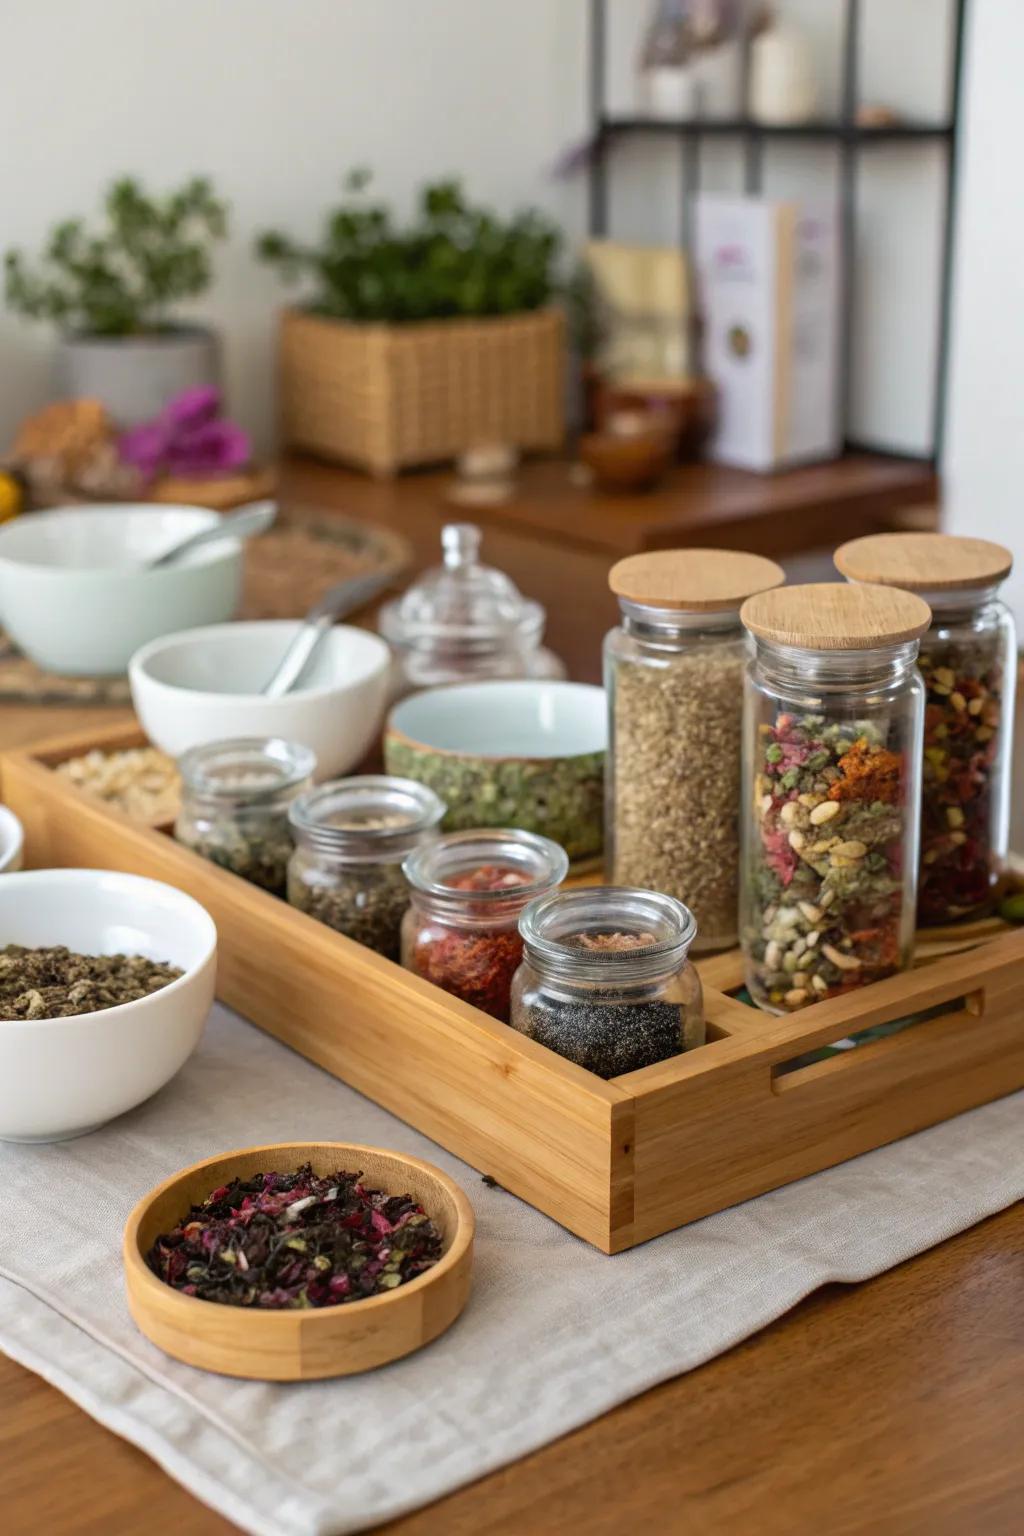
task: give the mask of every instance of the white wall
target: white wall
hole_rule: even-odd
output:
[[[54,219],[94,208],[99,189],[115,174],[128,170],[163,188],[196,171],[209,172],[234,205],[232,242],[218,254],[218,284],[198,308],[224,328],[229,342],[229,391],[233,409],[266,441],[270,435],[273,316],[284,292],[275,277],[250,259],[252,236],[271,223],[311,237],[325,207],[340,196],[340,174],[356,163],[375,167],[380,189],[404,206],[418,183],[449,173],[463,173],[471,192],[505,210],[522,203],[541,203],[573,227],[582,206],[582,188],[555,183],[549,173],[557,151],[578,134],[585,115],[584,0],[99,0],[0,0],[0,245],[38,246]],[[50,333],[0,311],[0,445],[19,418],[46,398]]]
[[[1024,116],[1020,69],[1024,53],[1024,4],[1019,0],[973,0],[967,44],[970,88],[966,98],[958,203],[947,449],[943,468],[948,529],[994,539],[1013,548],[1019,566],[1006,588],[1024,633],[1024,296],[1024,207],[1019,188],[1019,164]]]
[[[230,405],[265,443],[271,434],[273,313],[283,294],[276,278],[251,260],[252,234],[272,222],[312,236],[346,166],[367,162],[378,169],[380,189],[403,205],[423,179],[461,171],[471,191],[504,209],[534,201],[560,217],[573,237],[583,231],[584,185],[554,182],[549,173],[557,154],[586,130],[586,0],[103,0],[0,0],[0,245],[37,246],[55,218],[93,209],[101,185],[127,170],[162,188],[195,171],[209,172],[234,204],[232,241],[219,257],[217,288],[199,305],[228,335]],[[930,435],[942,177],[940,151],[929,147],[907,151],[873,150],[864,163],[852,431],[897,448],[927,451]],[[947,83],[950,0],[866,0],[861,97],[887,100],[912,116],[941,116]],[[611,156],[612,233],[624,239],[678,239],[678,145],[630,141]],[[50,333],[0,312],[0,444],[17,420],[46,396]],[[612,26],[608,91],[612,108],[632,110],[638,36],[653,0],[608,0]],[[772,148],[766,159],[766,190],[777,195],[832,195],[834,152],[808,146]],[[814,36],[826,111],[838,105],[840,0],[779,0]],[[737,186],[738,157],[728,146],[707,146],[704,157],[708,186]],[[1024,0],[977,0],[982,5],[1024,10]]]

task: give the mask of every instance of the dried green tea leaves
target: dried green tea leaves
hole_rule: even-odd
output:
[[[0,1020],[34,1020],[82,1015],[140,1000],[183,975],[182,969],[137,955],[90,956],[73,953],[65,947],[34,948],[8,944],[0,953]]]

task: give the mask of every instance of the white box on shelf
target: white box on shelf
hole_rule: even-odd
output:
[[[700,194],[696,200],[696,255],[704,329],[704,368],[719,390],[719,422],[708,452],[714,460],[738,467],[761,471],[834,456],[840,451],[839,406],[839,230],[836,210],[762,198]]]

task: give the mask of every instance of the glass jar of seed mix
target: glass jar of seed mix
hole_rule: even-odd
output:
[[[623,620],[605,641],[605,680],[610,712],[610,739],[606,770],[606,840],[608,877],[618,884],[660,891],[686,903],[698,923],[697,950],[727,947],[736,942],[739,877],[739,815],[743,675],[751,642],[739,620],[739,607],[748,596],[783,583],[785,573],[771,560],[734,551],[690,549],[631,556],[612,567],[609,581],[619,600]]]
[[[566,877],[569,861],[563,848],[548,838],[517,829],[467,831],[448,834],[411,854],[403,866],[411,891],[411,904],[402,927],[402,962],[409,970],[505,1023],[509,1018],[511,980],[523,954],[518,922],[523,909],[531,901],[555,889]]]
[[[793,587],[764,593],[745,602],[741,617],[757,643],[745,687],[741,933],[748,989],[757,1005],[785,1013],[891,975],[910,964],[916,897],[924,689],[915,665],[919,639],[931,623],[930,609],[919,596],[885,587],[836,584]]]
[[[301,797],[291,807],[290,822],[296,846],[288,867],[287,896],[291,905],[393,961],[399,959],[401,924],[410,899],[401,863],[410,852],[434,836],[446,809],[442,801],[427,786],[394,776],[368,775],[329,782]]]
[[[705,1027],[701,982],[687,956],[697,929],[691,912],[674,898],[649,891],[615,887],[595,887],[563,892],[531,903],[519,921],[525,956],[513,979],[511,1024],[515,1029],[606,1080],[642,1068],[704,1043]]]
[[[835,553],[837,568],[852,581],[869,580],[918,592],[932,608],[933,624],[922,640],[918,664],[926,689],[923,755],[918,921],[922,925],[947,923],[982,914],[990,903],[1008,851],[1016,646],[1013,616],[997,597],[998,587],[1012,569],[1012,554],[1002,546],[978,539],[931,533],[876,535],[848,542]]]
[[[184,753],[178,764],[182,782],[180,810],[174,828],[178,840],[204,857],[280,897],[285,894],[287,866],[293,846],[288,817],[290,805],[311,783],[316,764],[314,753],[305,746],[274,738],[239,738],[197,746]]]

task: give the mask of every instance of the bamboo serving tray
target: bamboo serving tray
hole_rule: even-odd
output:
[[[994,920],[922,935],[915,969],[845,998],[826,999],[790,1017],[774,1018],[736,1000],[742,977],[737,953],[699,959],[709,1030],[705,1047],[606,1082],[176,844],[165,829],[143,827],[77,791],[53,771],[54,764],[94,747],[109,751],[143,743],[135,729],[73,736],[0,757],[0,794],[23,821],[30,864],[113,868],[162,879],[196,897],[213,916],[220,934],[219,997],[240,1014],[375,1101],[592,1244],[611,1254],[1024,1087],[1024,933]],[[909,1028],[808,1063],[806,1057],[864,1030],[877,1031],[909,1016],[923,1016]]]

